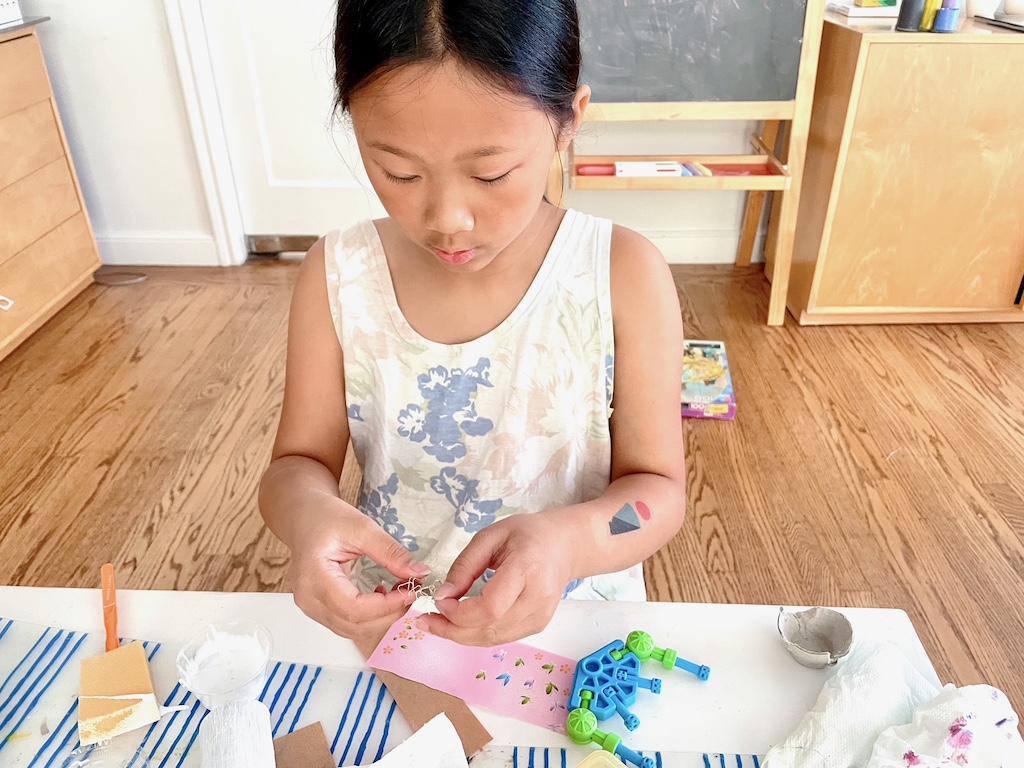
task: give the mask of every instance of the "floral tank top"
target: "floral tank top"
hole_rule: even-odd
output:
[[[383,247],[374,224],[367,220],[345,231],[328,233],[325,243],[327,282],[331,310],[342,349],[350,435],[363,476],[357,507],[433,570],[429,581],[443,581],[451,564],[475,533],[505,517],[593,500],[604,492],[610,481],[611,446],[609,427],[613,389],[614,346],[609,279],[611,222],[570,210],[566,212],[540,269],[518,306],[496,329],[472,341],[449,345],[426,340],[411,327],[399,308]],[[641,567],[578,581],[566,586],[566,597],[645,600]],[[395,578],[364,557],[353,570],[352,579],[364,591]],[[490,574],[485,572],[472,591],[478,592]]]

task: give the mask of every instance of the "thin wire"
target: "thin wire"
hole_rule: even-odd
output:
[[[395,585],[395,590],[400,590],[404,589],[414,595],[418,599],[424,597],[432,597],[436,590],[443,583],[442,580],[438,580],[429,585],[425,585],[412,579],[406,581]]]

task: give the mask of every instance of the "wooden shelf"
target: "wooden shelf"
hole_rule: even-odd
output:
[[[791,178],[788,172],[773,156],[759,155],[744,155],[637,156],[633,155],[585,156],[575,155],[570,169],[569,185],[573,190],[694,190],[701,191],[718,190],[755,191],[786,190],[790,188]],[[588,165],[611,165],[618,161],[676,161],[682,163],[701,163],[714,172],[718,168],[720,172],[710,177],[701,176],[687,177],[625,177],[576,175],[576,167]]]

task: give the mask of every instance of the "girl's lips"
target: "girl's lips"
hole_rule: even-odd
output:
[[[438,259],[448,264],[455,265],[459,265],[466,264],[474,258],[476,251],[473,249],[451,252],[436,248],[432,248]]]

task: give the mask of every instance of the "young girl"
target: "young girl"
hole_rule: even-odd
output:
[[[674,281],[661,255],[646,239],[611,222],[554,206],[543,197],[549,168],[579,128],[591,91],[580,83],[579,27],[574,0],[339,0],[335,37],[336,81],[338,105],[349,113],[367,174],[389,217],[328,234],[311,248],[300,270],[291,309],[284,404],[271,464],[262,480],[259,505],[269,528],[291,549],[294,597],[301,610],[339,634],[359,640],[378,635],[405,611],[413,597],[393,585],[412,579],[441,584],[435,594],[440,612],[425,619],[428,630],[463,643],[495,646],[544,629],[562,597],[644,599],[641,562],[677,533],[685,511],[685,465],[679,417],[682,329]],[[356,508],[339,499],[339,480],[350,437],[364,476]]]

